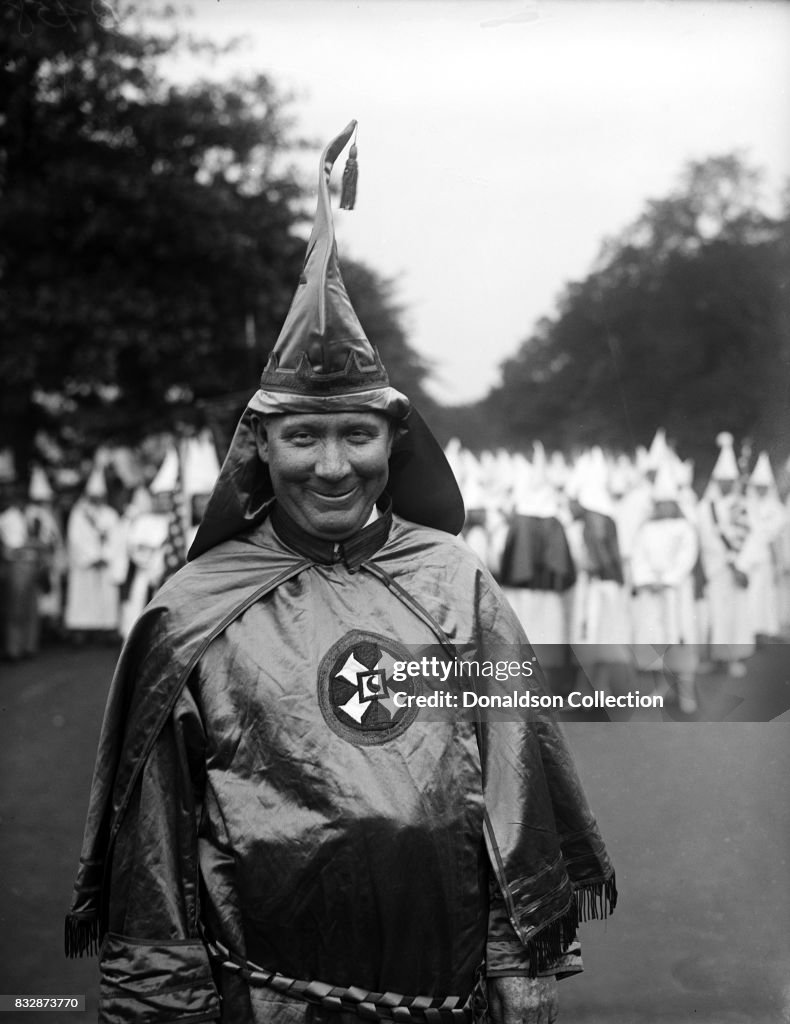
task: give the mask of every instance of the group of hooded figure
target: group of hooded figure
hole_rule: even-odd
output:
[[[694,463],[680,459],[659,428],[649,449],[639,448],[633,457],[607,454],[598,446],[567,460],[557,451],[548,456],[540,442],[534,443],[530,457],[503,451],[474,454],[454,439],[446,448],[468,506],[464,537],[497,577],[548,668],[567,662],[569,644],[592,682],[612,688],[633,684],[633,669],[661,673],[655,684],[664,688],[667,671],[676,687],[681,711],[696,711],[695,674],[718,667],[740,677],[756,644],[790,632],[790,498],[782,502],[768,455],[763,451],[746,473],[737,461],[731,433],[718,435],[719,455],[701,498],[694,489]]]
[[[37,654],[43,637],[70,638],[80,642],[98,638],[113,642],[128,635],[132,625],[168,574],[180,566],[194,534],[204,499],[208,497],[220,470],[216,451],[207,431],[170,445],[151,482],[145,486],[141,459],[128,468],[135,486],[124,486],[120,497],[109,495],[107,476],[119,477],[113,457],[132,456],[131,450],[100,448],[96,453],[82,491],[64,515],[64,495],[56,493],[45,470],[37,464],[33,469],[26,496],[20,486],[7,487],[0,514],[0,637],[3,654],[11,660]]]

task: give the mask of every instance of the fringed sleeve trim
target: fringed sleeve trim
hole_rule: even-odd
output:
[[[65,917],[64,945],[66,957],[71,959],[86,956],[98,955],[99,950],[99,925],[97,916],[83,917],[70,914]]]
[[[586,884],[575,889],[574,894],[574,901],[578,908],[578,916],[580,922],[606,919],[615,910],[618,894],[616,884],[616,878],[614,873],[604,882]]]
[[[525,944],[530,958],[529,977],[535,977],[550,964],[558,960],[575,939],[579,924],[590,920],[605,919],[614,911],[617,901],[616,881],[614,873],[607,880],[584,885],[574,890],[572,902],[564,913],[546,925]]]

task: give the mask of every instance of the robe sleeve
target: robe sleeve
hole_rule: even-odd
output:
[[[492,881],[490,888],[488,933],[486,947],[486,973],[489,978],[509,976],[528,977],[533,975],[529,953],[519,939],[509,919],[504,901]],[[568,942],[558,957],[536,973],[538,977],[554,976],[560,981],[584,970],[580,942],[575,938]]]
[[[99,1022],[112,1024],[197,1024],[218,1019],[221,1012],[207,954],[199,933],[197,830],[204,780],[202,724],[192,697],[185,689],[148,758],[113,847],[110,869],[108,928],[100,954]]]
[[[576,912],[585,904],[584,891],[600,900],[604,916],[604,889],[613,872],[560,727],[550,716],[518,714],[514,721],[485,716],[480,720],[481,754],[487,814],[487,842],[492,879],[489,897],[489,920],[487,950],[488,973],[492,977],[509,975],[566,977],[583,969],[576,933],[577,922],[588,915]],[[477,634],[481,659],[505,663],[530,659],[533,651],[514,613],[498,592],[482,583],[476,603],[478,615]],[[547,692],[538,666],[529,686],[537,692]],[[502,682],[502,690],[512,689],[511,682]],[[551,875],[551,882],[544,885],[543,876]],[[569,910],[568,899],[577,906]]]

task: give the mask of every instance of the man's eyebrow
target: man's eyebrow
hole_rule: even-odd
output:
[[[299,432],[307,430],[315,431],[321,429],[322,425],[320,422],[311,420],[306,420],[298,423],[284,424],[280,427],[283,433],[288,433]]]

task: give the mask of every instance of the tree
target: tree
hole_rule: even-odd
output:
[[[171,22],[163,33],[142,28],[128,7],[119,21],[95,1],[78,9],[63,3],[54,12],[26,0],[14,0],[0,12],[0,157],[2,201],[0,216],[0,390],[2,443],[13,443],[21,466],[29,460],[34,433],[53,418],[89,449],[110,433],[131,438],[159,420],[166,424],[172,405],[251,385],[287,311],[305,247],[297,233],[302,193],[292,172],[279,169],[294,142],[284,99],[266,76],[222,87],[202,82],[181,90],[165,84],[156,63],[183,43]]]
[[[342,275],[353,306],[368,337],[377,348],[388,373],[392,386],[404,392],[416,403],[422,413],[432,414],[435,404],[425,390],[424,385],[431,369],[426,360],[410,346],[403,321],[404,310],[395,298],[396,282],[382,277],[376,271],[356,261],[344,260],[342,264]]]
[[[697,459],[703,472],[715,454],[714,435],[724,428],[780,455],[790,449],[786,415],[790,394],[789,309],[787,289],[788,217],[776,220],[761,212],[755,202],[761,176],[735,153],[688,165],[677,190],[664,199],[648,203],[643,214],[618,237],[606,241],[588,278],[568,285],[560,299],[556,316],[542,320],[516,354],[502,365],[502,383],[483,403],[511,445],[535,438],[563,448],[598,443],[627,450],[648,442],[659,425],[665,427],[682,452]]]

